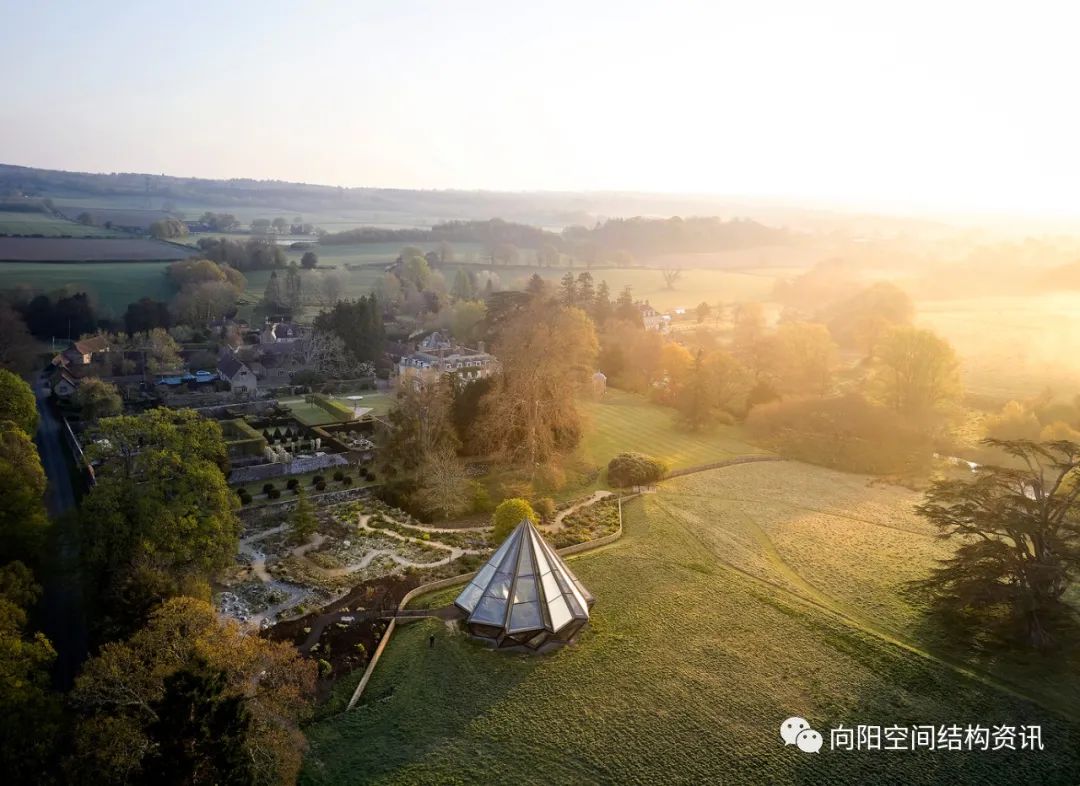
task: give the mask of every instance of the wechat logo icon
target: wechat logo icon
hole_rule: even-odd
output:
[[[794,716],[787,719],[781,724],[780,735],[786,745],[795,745],[802,751],[806,753],[817,753],[822,747],[823,739],[820,733],[811,728],[807,720],[800,717]]]

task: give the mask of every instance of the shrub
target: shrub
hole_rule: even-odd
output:
[[[376,476],[372,471],[368,470],[363,474],[367,482],[371,482],[375,480]]]
[[[859,394],[849,394],[841,397],[789,399],[755,407],[748,418],[747,426],[752,438],[786,457],[845,471],[880,474],[917,473],[928,465],[931,457],[931,442],[927,435],[912,427],[893,410],[869,401]]]
[[[534,508],[535,512],[540,516],[542,520],[547,521],[551,519],[554,515],[556,510],[556,506],[554,500],[549,497],[545,497],[536,501]]]
[[[653,483],[661,479],[667,473],[668,469],[662,461],[641,453],[619,453],[608,464],[608,483],[613,486],[620,487],[643,485]]]
[[[333,668],[331,663],[324,659],[319,659],[317,663],[320,677],[328,677],[332,672]]]
[[[252,501],[252,497],[246,490],[239,494],[239,498],[242,505],[249,505]]]
[[[474,512],[481,513],[487,513],[493,511],[493,505],[487,488],[482,484],[476,481],[471,481],[472,495],[472,504]]]
[[[281,490],[275,488],[271,488],[267,493],[268,498],[276,500],[281,497]]]
[[[264,494],[269,494],[275,489],[275,485],[272,483],[265,483],[262,488]]]
[[[299,484],[299,480],[296,478],[290,478],[287,482],[286,486],[290,490],[295,490]]]
[[[312,479],[312,485],[317,485],[324,482],[325,478],[321,475],[315,475]]]
[[[338,470],[333,473],[333,479],[338,482],[339,482],[343,479],[344,475],[343,471]]]
[[[353,483],[353,477],[346,475],[341,478],[342,485],[347,486],[351,486]]]
[[[315,489],[318,491],[324,491],[326,487],[325,481],[319,480],[315,485]]]
[[[496,541],[501,542],[524,519],[528,519],[534,523],[538,522],[536,514],[527,500],[520,498],[513,498],[502,501],[495,510],[492,521],[494,530],[493,534]]]

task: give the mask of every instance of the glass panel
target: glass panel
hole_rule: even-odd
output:
[[[508,574],[498,573],[488,586],[483,595],[501,598],[507,598],[510,590],[511,578]]]
[[[522,547],[519,554],[517,565],[517,571],[519,575],[533,575],[532,549],[528,548],[528,543],[523,541]]]
[[[482,593],[482,589],[478,586],[474,584],[469,584],[459,596],[456,603],[463,608],[469,611],[473,610]]]
[[[551,568],[548,559],[546,558],[545,551],[542,545],[536,542],[541,539],[537,537],[535,533],[530,533],[530,539],[533,545],[534,557],[536,561],[537,568],[537,572],[541,574],[550,572]]]
[[[538,603],[534,602],[514,605],[511,614],[509,630],[513,631],[532,630],[536,629],[542,626],[542,622]]]
[[[513,603],[529,602],[537,600],[537,592],[536,579],[532,577],[519,576],[514,588]]]
[[[484,597],[477,606],[475,610],[470,618],[470,622],[488,623],[496,625],[502,625],[505,617],[506,601],[502,599],[490,597]]]
[[[549,601],[548,608],[550,615],[553,629],[556,633],[571,620],[572,616],[565,600],[561,595]]]
[[[542,583],[545,596],[549,602],[555,597],[561,594],[559,587],[553,575],[549,573],[542,576]]]
[[[489,563],[482,568],[473,579],[472,582],[482,587],[485,587],[495,573],[495,567]]]

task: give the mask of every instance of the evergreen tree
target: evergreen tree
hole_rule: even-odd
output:
[[[597,288],[594,298],[591,314],[595,323],[601,326],[612,316],[612,309],[609,288],[606,280],[602,280]]]
[[[567,306],[572,306],[577,304],[578,296],[575,279],[571,272],[567,272],[561,279],[561,285],[562,289],[561,296],[561,302]]]
[[[318,524],[313,507],[302,485],[297,487],[297,505],[290,518],[290,538],[295,543],[304,543],[315,533]]]
[[[577,279],[576,296],[576,305],[589,312],[593,306],[595,295],[592,274],[586,271],[579,274]]]
[[[297,311],[302,304],[302,283],[298,267],[294,261],[290,263],[286,274],[284,292],[284,299],[285,303],[291,311]]]
[[[279,308],[284,304],[284,297],[280,281],[277,276],[277,272],[272,272],[264,293],[264,301],[267,306],[274,309]]]

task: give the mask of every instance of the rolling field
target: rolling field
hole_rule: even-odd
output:
[[[914,566],[899,565],[893,545],[877,560],[857,543],[878,540],[881,528],[925,539],[907,513],[910,492],[867,486],[865,479],[785,462],[743,465],[678,479],[625,506],[625,536],[613,546],[571,560],[571,567],[597,598],[590,624],[573,646],[543,657],[491,652],[440,621],[426,620],[399,628],[356,710],[314,722],[307,730],[311,745],[300,783],[773,783],[1074,784],[1080,780],[1080,727],[1068,701],[1064,716],[998,686],[982,675],[969,676],[945,658],[917,652],[835,609],[833,603],[864,609],[863,595],[887,594]],[[1044,751],[830,751],[829,728],[860,725],[1042,724]],[[781,744],[780,722],[795,713],[823,733],[827,745],[815,756]],[[862,520],[863,534],[845,530],[827,544],[803,537],[804,531]],[[857,566],[830,581],[831,571],[845,561]],[[792,505],[768,504],[782,494]],[[914,564],[926,555],[916,552],[906,558]],[[876,617],[873,604],[859,614]],[[763,540],[754,528],[773,533]],[[791,555],[807,551],[802,563]]]
[[[124,237],[123,233],[98,226],[86,226],[43,213],[26,211],[8,211],[0,210],[0,235],[42,235],[46,237]]]
[[[681,469],[723,460],[739,455],[769,452],[743,442],[738,427],[718,426],[711,430],[694,433],[677,428],[674,423],[675,410],[648,402],[644,397],[609,388],[600,401],[582,400],[579,404],[588,421],[586,433],[579,450],[581,457],[592,465],[606,465],[617,453],[633,451],[649,454],[666,462],[670,469]]]
[[[176,245],[150,239],[132,238],[0,238],[0,261],[43,262],[107,262],[136,261],[164,261],[182,259],[191,255],[189,250]]]
[[[1069,397],[1080,391],[1080,359],[1076,358],[1075,348],[1080,345],[1080,293],[1064,292],[1055,294],[925,301],[918,304],[918,322],[937,331],[953,343],[961,360],[965,385],[971,392],[1004,400],[1034,396],[1048,386]]]
[[[160,262],[59,263],[5,262],[0,264],[0,289],[15,289],[24,286],[33,291],[48,292],[70,285],[75,291],[87,291],[96,297],[101,306],[120,316],[128,304],[144,296],[167,301],[175,293],[165,274],[168,263]]]

